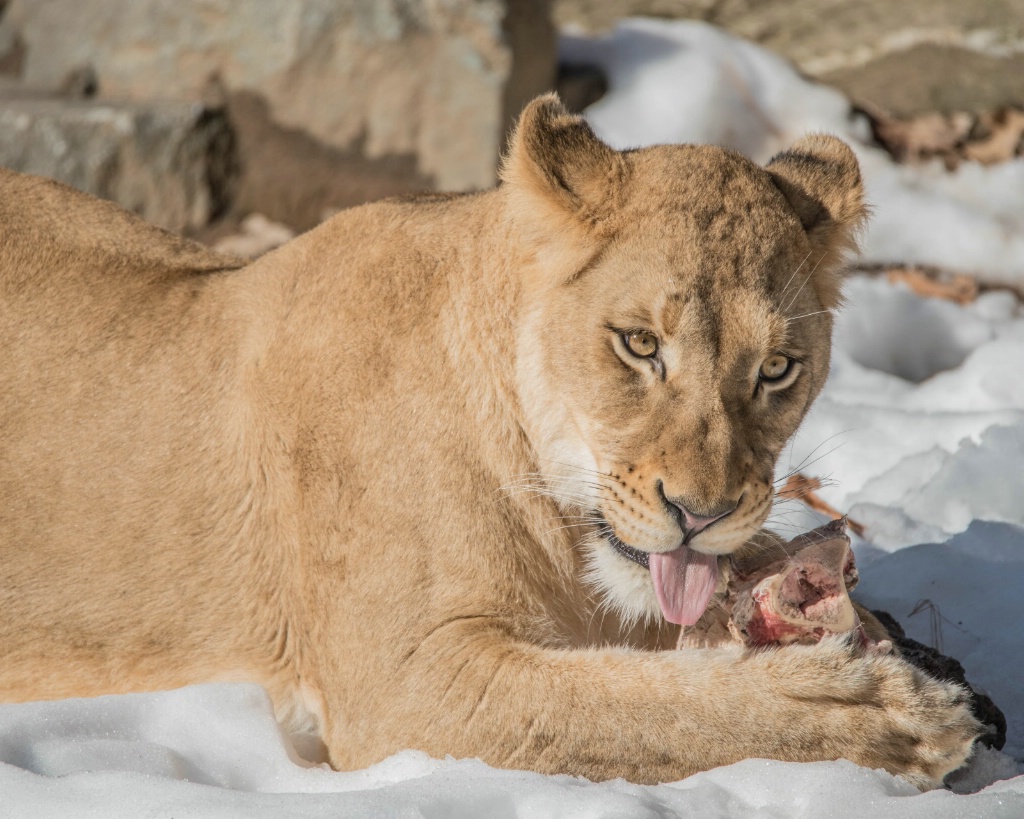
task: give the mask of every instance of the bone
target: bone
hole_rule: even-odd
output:
[[[677,648],[711,647],[732,643],[758,647],[817,642],[827,635],[854,632],[866,643],[860,620],[848,593],[856,586],[858,575],[844,517],[783,543],[770,543],[764,538],[723,563],[723,579],[706,612],[696,624],[681,629]]]

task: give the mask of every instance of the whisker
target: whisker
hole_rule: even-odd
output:
[[[523,486],[521,487],[514,487],[502,488],[496,491],[503,493],[507,497],[525,494],[529,495],[544,496],[552,497],[558,499],[569,500],[587,505],[593,502],[593,499],[586,495],[555,490],[544,487],[537,487]]]
[[[802,465],[776,481],[778,483],[786,480],[804,469],[811,466],[824,458],[825,458],[837,451],[849,442],[842,442],[831,449],[823,453],[816,458]],[[838,481],[831,485],[840,485]]]
[[[794,304],[805,286],[813,277],[818,267],[825,256],[823,253],[810,272],[805,278],[796,292],[783,309],[782,312],[786,314]]]
[[[553,527],[546,530],[544,534],[552,534],[561,531],[580,528],[582,524],[578,523],[569,523],[565,525]]]
[[[812,312],[793,317],[790,317],[786,319],[787,324],[795,321],[800,319],[812,316],[832,312],[826,309],[824,310],[814,311]]]
[[[563,468],[575,470],[595,477],[614,479],[610,473],[601,472],[590,468],[551,459],[540,459],[547,462]]]
[[[784,286],[779,296],[780,301],[786,294],[790,285],[811,254],[811,250],[810,249],[803,259],[796,268]]]
[[[820,448],[841,435],[847,434],[854,431],[854,429],[842,430],[828,437],[820,443],[805,456],[797,466],[784,475],[774,480],[775,484],[781,483],[826,456],[833,453],[841,446],[845,445],[845,442],[823,454],[814,460],[809,462],[808,461]]]
[[[782,488],[775,491],[773,496],[776,501],[799,500],[807,497],[818,489],[840,486],[838,482],[833,480],[824,480],[818,479],[818,484],[813,488],[807,488],[799,487],[791,489]]]

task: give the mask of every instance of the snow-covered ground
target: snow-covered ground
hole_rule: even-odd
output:
[[[849,304],[838,323],[833,377],[779,467],[831,479],[821,496],[868,527],[865,541],[857,543],[861,600],[894,613],[914,637],[962,659],[971,681],[987,690],[1009,718],[1006,753],[980,752],[957,789],[982,791],[963,796],[946,791],[923,794],[887,774],[841,762],[801,765],[751,760],[667,785],[649,787],[495,770],[473,760],[432,760],[417,752],[405,752],[363,772],[339,773],[303,764],[280,734],[263,691],[253,686],[220,684],[161,693],[0,707],[0,806],[1,816],[158,816],[661,817],[669,816],[890,817],[1024,817],[1024,575],[1024,310],[1011,294],[991,291],[967,307],[920,298],[881,279],[854,277],[848,285]],[[876,217],[865,239],[866,261],[927,263],[1024,286],[1024,161],[986,169],[967,165],[951,176],[937,167],[899,168],[866,142],[866,132],[837,93],[808,84],[777,58],[702,25],[633,21],[602,42],[568,39],[565,48],[578,60],[605,65],[611,76],[611,93],[588,113],[598,132],[618,147],[672,141],[713,141],[741,149],[762,161],[807,130],[829,130],[855,142]],[[774,520],[781,532],[808,529],[819,520],[797,502],[781,503]]]

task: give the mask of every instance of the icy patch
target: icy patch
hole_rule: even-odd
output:
[[[1024,767],[1007,754],[984,746],[977,746],[969,764],[947,777],[946,784],[954,793],[965,794],[976,793],[995,783],[1017,777],[1024,771]]]
[[[854,282],[846,289],[855,307],[840,312],[835,328],[834,343],[862,367],[881,371],[909,381],[920,382],[941,371],[957,368],[972,351],[993,337],[994,332],[989,321],[946,300],[919,298],[902,286],[894,287],[881,298],[874,298],[868,308],[869,295],[863,280]]]
[[[906,459],[849,499],[851,515],[866,523],[874,517],[870,511],[861,512],[861,503],[881,508],[883,504],[896,505],[912,525],[931,527],[931,537],[962,532],[976,519],[1021,524],[1024,514],[1020,485],[1004,476],[1024,463],[1024,431],[1019,427],[995,427],[985,431],[978,443],[965,439],[954,453],[948,454],[937,449]],[[872,539],[878,544],[892,546],[920,542],[925,531],[906,533],[880,525],[871,525]],[[918,471],[917,480],[907,480],[916,467]]]
[[[584,113],[600,138],[619,149],[670,143],[709,143],[734,148],[762,162],[787,147],[797,134],[812,130],[833,131],[840,122],[843,133],[853,132],[865,140],[870,136],[866,123],[852,121],[849,101],[836,90],[803,80],[787,62],[770,52],[704,23],[634,19],[621,22],[609,35],[595,39],[567,35],[560,43],[560,57],[564,62],[600,66],[608,78],[609,92]]]

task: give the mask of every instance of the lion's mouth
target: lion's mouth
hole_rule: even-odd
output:
[[[672,551],[653,554],[627,545],[618,538],[606,522],[602,533],[607,542],[623,557],[650,571],[652,584],[663,615],[668,622],[684,625],[693,625],[704,613],[718,584],[719,576],[718,556],[697,551],[689,547],[685,542]]]
[[[634,548],[624,543],[611,531],[609,527],[604,536],[612,547],[622,555],[645,569],[649,569],[649,553],[645,551]]]

